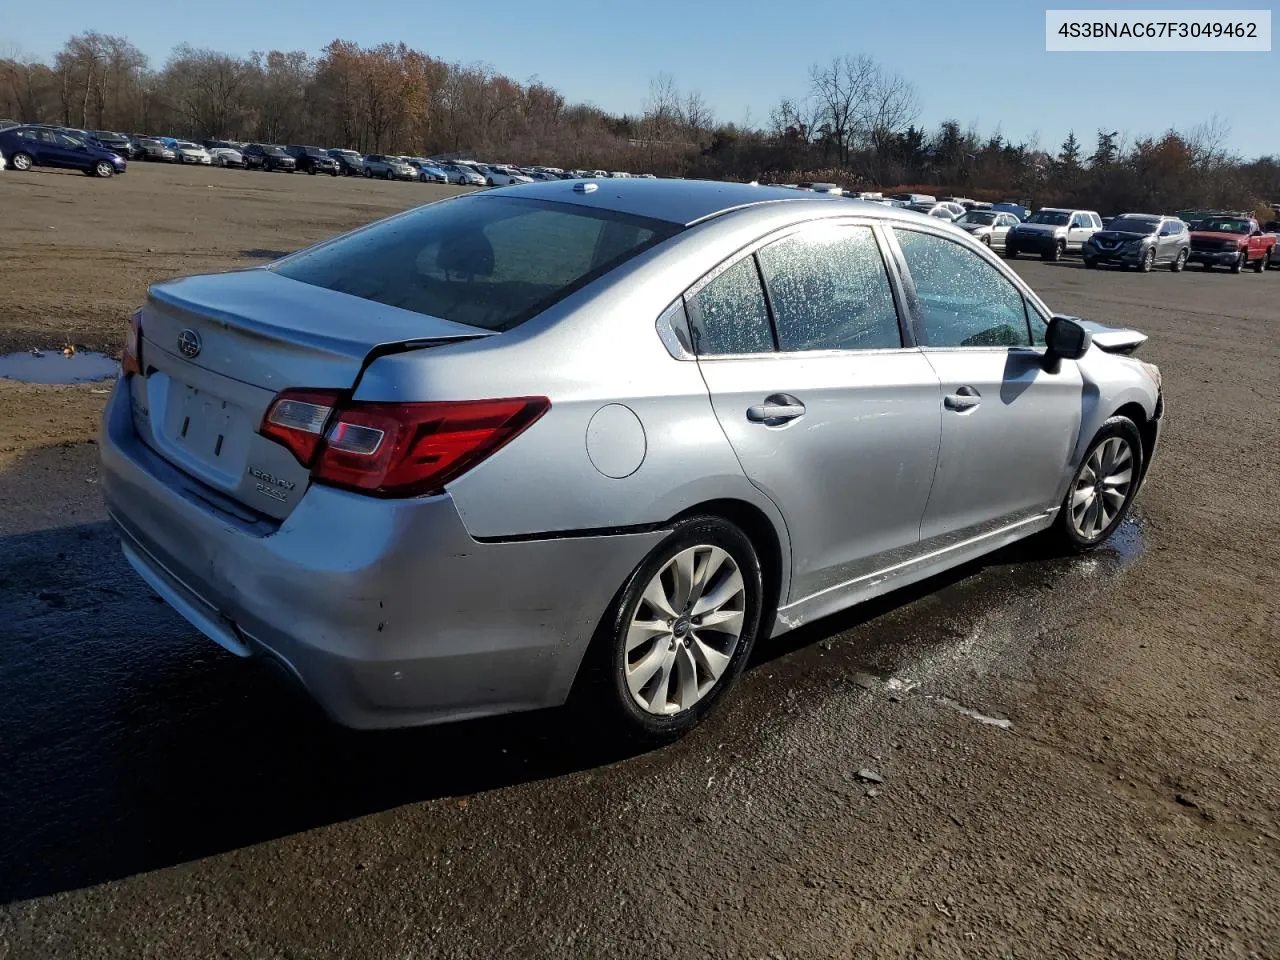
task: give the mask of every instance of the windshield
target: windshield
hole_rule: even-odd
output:
[[[1253,230],[1250,221],[1238,218],[1220,218],[1207,218],[1200,222],[1197,229],[1206,232],[1219,232],[1248,234]]]
[[[489,330],[509,330],[651,246],[676,234],[681,228],[675,224],[572,205],[517,198],[474,195],[425,206],[290,257],[272,268],[285,277],[380,303]]]
[[[275,156],[283,157],[287,156],[284,150],[279,147],[273,146],[266,146],[263,148],[265,153]]]
[[[970,211],[961,216],[957,222],[963,224],[993,225],[996,219],[996,214],[992,212]]]
[[[1031,215],[1026,222],[1058,226],[1063,226],[1067,224],[1069,219],[1069,213],[1058,211],[1041,210]]]
[[[1112,220],[1108,225],[1107,230],[1139,234],[1152,234],[1156,232],[1159,222],[1142,218],[1121,216]]]

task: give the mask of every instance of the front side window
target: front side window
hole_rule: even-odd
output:
[[[902,347],[898,318],[885,265],[872,230],[864,226],[818,228],[782,239],[763,248],[758,255],[772,305],[780,351],[885,349]]]
[[[927,344],[936,347],[1005,347],[1030,345],[1026,309],[1021,292],[999,270],[972,251],[957,243],[931,234],[895,227],[894,231],[900,245],[920,303],[924,336]]]
[[[761,353],[774,351],[774,345],[768,310],[754,257],[748,255],[720,273],[686,301],[695,353],[705,356]]]
[[[272,268],[282,276],[388,305],[489,330],[509,330],[651,246],[679,232],[676,224],[539,200],[477,195],[431,204],[287,258]]]

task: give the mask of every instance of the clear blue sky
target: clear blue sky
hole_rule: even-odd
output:
[[[25,53],[48,56],[72,33],[90,29],[129,37],[158,67],[180,41],[240,54],[271,49],[318,51],[336,37],[370,45],[398,40],[448,61],[483,62],[520,81],[536,78],[559,89],[571,101],[588,101],[615,112],[640,110],[652,76],[666,71],[682,90],[698,89],[722,119],[763,125],[780,95],[805,93],[809,67],[841,54],[867,53],[916,83],[923,122],[929,129],[947,117],[1019,140],[1037,133],[1042,147],[1055,150],[1070,128],[1090,147],[1098,128],[1126,131],[1132,136],[1191,126],[1216,115],[1230,128],[1229,146],[1245,155],[1280,154],[1280,53],[1067,54],[1044,51],[1045,8],[1267,9],[1272,0],[1198,1],[1113,0],[1108,4],[1061,0],[1042,3],[1025,0],[906,0],[867,2],[747,0],[556,0],[550,3],[504,0],[416,0],[394,4],[379,0],[270,0],[249,5],[233,0],[111,0],[57,0],[48,4],[10,1],[0,19],[0,54],[17,45]]]

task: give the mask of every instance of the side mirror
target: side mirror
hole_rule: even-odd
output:
[[[1086,354],[1092,344],[1092,334],[1088,331],[1074,318],[1055,314],[1050,320],[1045,335],[1046,348],[1045,359],[1045,369],[1049,372],[1056,372],[1060,365],[1061,360],[1078,360]]]

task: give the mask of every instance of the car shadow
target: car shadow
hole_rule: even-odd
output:
[[[599,737],[570,710],[553,710],[410,730],[357,732],[335,726],[266,660],[239,660],[205,639],[147,589],[122,558],[114,531],[103,521],[61,523],[55,506],[39,515],[32,531],[0,538],[0,623],[6,624],[0,650],[0,903],[46,895],[170,866],[407,804],[466,795],[619,763],[641,752],[633,746]],[[1007,586],[1046,577],[1045,564],[1021,561],[1045,558],[1041,547],[1019,545],[757,646],[752,671],[811,644],[851,630],[933,595],[896,628],[878,623],[846,647],[857,669],[889,668],[935,631],[938,614],[958,602],[998,604],[1000,596],[960,585],[990,564],[1014,564],[1000,579]],[[0,476],[0,494],[57,486],[48,464],[20,463]],[[755,711],[741,700],[729,712],[734,724]],[[69,453],[86,468],[92,451]],[[76,506],[78,518],[88,514],[87,501]]]

